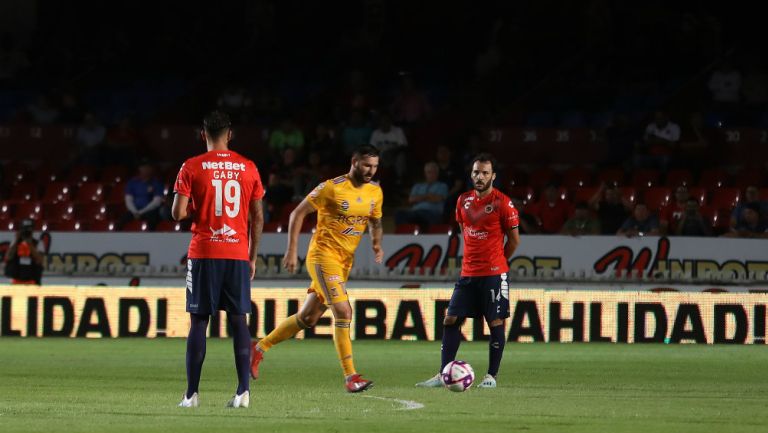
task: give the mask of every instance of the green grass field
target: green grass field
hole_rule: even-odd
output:
[[[223,408],[236,386],[230,340],[210,340],[201,386],[201,408],[183,409],[175,407],[185,387],[184,340],[1,339],[0,344],[0,432],[100,432],[104,431],[211,432],[471,432],[768,432],[768,350],[763,346],[713,346],[562,344],[508,344],[497,389],[452,393],[443,389],[416,389],[413,384],[433,374],[439,361],[439,343],[395,342],[355,342],[357,368],[377,383],[370,392],[350,396],[344,390],[331,341],[289,341],[270,351],[263,365],[262,378],[253,384],[250,409]],[[487,344],[463,343],[459,358],[469,361],[481,377],[487,365]],[[417,401],[425,406],[421,409],[405,410],[394,399]]]

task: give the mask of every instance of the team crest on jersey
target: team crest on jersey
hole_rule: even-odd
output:
[[[486,214],[489,214],[493,212],[494,210],[494,206],[491,204],[489,204],[485,206],[484,210]]]
[[[349,210],[349,202],[346,200],[342,200],[340,204],[340,206],[341,210],[345,212]]]
[[[362,201],[363,201],[361,197],[358,196],[356,200],[357,203],[362,203]]]

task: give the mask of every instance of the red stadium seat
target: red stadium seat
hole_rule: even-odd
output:
[[[515,198],[519,198],[526,204],[534,200],[534,190],[529,186],[516,186],[510,188],[508,192],[510,197]]]
[[[94,202],[99,202],[103,201],[104,197],[104,187],[101,183],[97,182],[87,182],[80,185],[75,196],[74,201],[81,203]]]
[[[537,169],[530,173],[528,181],[528,185],[535,189],[535,190],[539,190],[546,186],[547,184],[552,183],[557,181],[557,176],[555,172],[551,168],[547,167],[542,167]]]
[[[688,189],[690,197],[698,200],[700,205],[704,206],[707,202],[706,197],[707,199],[707,190],[702,187],[689,187]]]
[[[76,218],[82,221],[92,222],[93,221],[102,221],[108,219],[107,209],[106,205],[100,202],[88,202],[86,203],[76,203],[74,206],[74,213]]]
[[[283,227],[282,223],[273,221],[274,222],[265,223],[263,227],[263,232],[268,233],[280,233],[284,231],[284,227]]]
[[[95,167],[87,165],[81,165],[73,168],[69,173],[66,179],[66,181],[74,185],[80,185],[86,182],[90,182],[96,180],[96,171]]]
[[[415,235],[420,233],[419,225],[415,224],[400,224],[395,227],[395,234],[408,234]]]
[[[106,202],[109,204],[123,204],[124,206],[125,200],[125,195],[124,184],[117,184],[112,187],[108,194]]]
[[[508,187],[512,188],[513,187],[519,187],[527,185],[528,179],[526,173],[520,170],[511,170],[507,173],[508,183]]]
[[[29,167],[25,164],[18,162],[10,162],[2,168],[3,178],[3,183],[7,185],[15,185],[19,183],[23,182],[29,178]]]
[[[115,221],[107,220],[98,220],[90,223],[88,227],[88,231],[113,231],[117,230]]]
[[[596,194],[599,188],[597,187],[582,187],[580,188],[576,188],[573,195],[573,201],[576,205],[581,202],[588,203],[592,197]]]
[[[13,219],[8,217],[0,216],[0,232],[13,230],[14,225]]]
[[[72,193],[72,188],[68,183],[62,182],[54,182],[46,184],[42,200],[45,203],[56,203],[69,200]]]
[[[634,204],[637,200],[637,192],[635,188],[633,187],[621,187],[619,189],[623,198]]]
[[[2,202],[4,203],[0,203],[0,218],[3,219],[11,219],[13,218],[13,214],[14,208],[13,204],[9,202]]]
[[[690,170],[686,169],[673,169],[668,172],[666,178],[666,186],[673,188],[683,185],[684,186],[688,186],[692,185],[693,176]]]
[[[668,205],[672,194],[671,188],[667,187],[652,187],[647,189],[643,194],[643,201],[651,211],[658,211],[662,207]]]
[[[101,182],[108,185],[114,185],[122,183],[126,181],[128,174],[128,170],[125,166],[119,165],[112,165],[104,168],[101,175]]]
[[[741,198],[741,192],[739,188],[734,188],[725,187],[721,188],[718,188],[711,192],[710,205],[719,209],[733,209],[739,202]]]
[[[163,232],[177,232],[182,231],[182,227],[180,222],[172,221],[160,221],[156,227],[156,231]]]
[[[749,186],[755,186],[760,187],[764,185],[766,178],[764,173],[761,169],[757,168],[750,168],[740,171],[742,172],[738,173],[734,179],[734,186],[739,188],[744,189]]]
[[[632,186],[639,189],[650,187],[657,186],[659,185],[660,175],[660,171],[653,169],[638,169],[633,172],[632,177]]]
[[[570,189],[591,186],[592,184],[593,172],[583,167],[574,167],[564,171],[562,185]]]
[[[758,195],[760,200],[763,200],[768,201],[768,188],[761,188],[759,191]]]
[[[624,185],[626,176],[625,170],[621,168],[606,168],[601,170],[598,174],[598,180],[602,183],[610,185],[615,185],[619,186]]]
[[[77,220],[73,219],[72,220],[55,222],[50,224],[49,230],[56,231],[65,231],[69,232],[76,231],[82,231],[87,230],[87,225]]]
[[[41,218],[42,214],[42,206],[39,202],[30,201],[17,204],[14,213],[14,220],[28,219],[37,220]]]
[[[698,184],[700,186],[711,190],[717,188],[723,187],[728,185],[729,177],[728,173],[721,169],[710,169],[702,171]]]
[[[132,220],[125,224],[121,229],[121,231],[130,232],[141,232],[148,231],[148,225],[145,221],[139,220]]]
[[[431,224],[427,229],[427,234],[445,234],[449,235],[453,233],[453,226],[450,224]]]
[[[311,214],[306,217],[305,218],[302,225],[301,230],[302,233],[314,233],[317,221],[316,218],[316,214]]]
[[[37,183],[23,182],[12,187],[10,194],[10,199],[13,201],[20,202],[37,200],[39,197],[39,189]]]
[[[293,210],[297,207],[299,203],[286,203],[280,208],[279,215],[277,221],[281,223],[286,227],[288,226],[290,215]]]
[[[710,205],[701,207],[701,212],[704,217],[711,225],[715,234],[721,234],[727,231],[730,226],[730,216],[731,212],[727,209],[721,209]]]
[[[74,206],[69,202],[60,202],[56,203],[49,203],[43,204],[43,215],[46,220],[53,222],[71,220],[75,220]]]
[[[52,164],[47,162],[45,162],[40,165],[34,169],[34,173],[35,179],[39,182],[56,182],[59,178],[59,174],[58,176],[59,169]]]

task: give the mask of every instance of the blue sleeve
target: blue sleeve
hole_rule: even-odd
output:
[[[154,190],[153,197],[163,197],[164,195],[164,185],[158,180],[154,180],[153,183],[153,188]]]
[[[424,193],[423,188],[423,184],[421,183],[416,183],[412,188],[410,194],[410,196],[421,195],[425,194]]]
[[[127,182],[127,183],[124,190],[125,195],[129,195],[133,197],[137,196],[136,188],[137,184],[137,180],[133,178]]]
[[[447,197],[449,190],[446,184],[442,182],[437,182],[435,188],[434,194],[440,195],[444,197]]]

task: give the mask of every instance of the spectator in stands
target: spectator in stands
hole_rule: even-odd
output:
[[[338,136],[333,129],[322,123],[315,126],[314,132],[306,147],[308,154],[315,152],[319,154],[323,164],[332,164],[338,162],[338,156],[342,153],[338,140]]]
[[[561,230],[561,234],[572,235],[570,236],[596,235],[600,233],[600,223],[591,214],[588,204],[584,202],[579,202],[575,206],[574,216],[566,221]]]
[[[294,150],[297,156],[302,154],[304,147],[304,134],[291,118],[284,118],[279,127],[271,132],[269,140],[269,147],[273,158],[278,161],[282,158],[282,154],[284,150],[290,148]]]
[[[742,77],[740,71],[734,68],[730,60],[727,59],[722,62],[721,66],[712,73],[708,82],[708,88],[711,92],[712,100],[718,108],[731,108],[739,103],[741,95]]]
[[[688,198],[686,202],[685,208],[676,224],[674,231],[672,234],[680,236],[712,236],[711,224],[708,224],[704,217],[701,213],[699,203],[695,198]]]
[[[656,216],[650,213],[650,211],[644,203],[637,203],[634,208],[632,216],[627,219],[618,231],[617,234],[629,237],[642,236],[658,236],[660,233],[658,220]]]
[[[722,236],[726,237],[755,238],[768,238],[768,225],[763,221],[760,212],[760,205],[756,202],[752,202],[745,205],[742,211],[742,216],[743,222]]]
[[[590,207],[597,213],[601,228],[601,235],[614,234],[619,230],[626,219],[632,206],[631,202],[623,197],[618,187],[602,183],[594,195],[590,198],[589,203]]]
[[[657,111],[654,116],[654,121],[646,126],[643,142],[636,148],[635,161],[635,166],[652,166],[666,170],[670,160],[670,157],[680,139],[680,126],[670,120],[666,113],[662,111]]]
[[[511,197],[514,207],[518,210],[519,218],[519,228],[521,234],[534,234],[541,233],[535,216],[527,212],[524,202],[520,197]]]
[[[283,150],[281,159],[271,167],[268,179],[268,186],[266,195],[266,199],[270,204],[277,205],[282,205],[294,201],[300,201],[303,197],[302,193],[304,187],[302,173],[305,171],[299,162],[296,150],[290,147]]]
[[[406,150],[408,143],[405,134],[401,128],[392,124],[391,116],[387,113],[383,112],[379,116],[378,128],[373,131],[370,137],[370,144],[379,149],[381,156],[380,160],[383,168],[388,169],[393,169],[398,183],[402,181],[407,168],[406,155]]]
[[[678,224],[688,208],[689,193],[687,187],[683,185],[679,185],[675,189],[673,201],[659,210],[659,218],[660,230],[662,234],[672,234],[677,233]]]
[[[349,121],[342,131],[342,143],[345,155],[351,155],[354,150],[355,149],[360,146],[369,144],[371,139],[372,131],[370,127],[366,123],[366,121],[363,115],[360,111],[353,111],[350,115]]]
[[[397,93],[391,106],[395,121],[405,125],[412,125],[424,120],[431,115],[432,110],[431,105],[424,91],[417,88],[413,76],[407,72],[401,75],[401,82]]]
[[[106,129],[97,119],[93,113],[86,113],[84,117],[83,122],[77,129],[76,133],[75,140],[79,148],[79,163],[96,165],[101,163],[102,154],[102,149],[106,136]]]
[[[442,222],[444,203],[448,194],[448,186],[439,180],[439,167],[433,160],[424,164],[424,171],[425,181],[415,184],[412,188],[408,200],[411,207],[406,210],[399,210],[395,216],[396,224],[418,224],[423,229],[432,224],[437,224]]]
[[[761,216],[764,222],[768,222],[768,201],[764,200],[760,200],[758,187],[754,185],[750,185],[745,188],[744,199],[732,210],[730,221],[730,226],[733,231],[736,227],[745,225],[746,222],[744,218],[744,211],[747,205],[753,203],[757,204],[759,213]]]
[[[125,205],[127,210],[117,225],[121,228],[134,219],[146,222],[149,230],[154,230],[160,220],[160,209],[164,202],[164,187],[162,183],[155,175],[154,167],[150,161],[145,159],[139,163],[137,175],[129,180],[125,187]]]
[[[33,237],[33,233],[34,221],[26,219],[21,222],[19,230],[16,232],[14,241],[9,247],[5,257],[5,276],[12,279],[12,284],[29,284],[40,285],[44,263],[44,254],[38,250],[38,240]]]
[[[244,88],[234,85],[230,85],[223,90],[218,99],[217,102],[218,107],[226,112],[236,119],[243,121],[247,119],[253,103],[252,98]]]
[[[302,165],[297,168],[297,172],[300,182],[298,195],[299,201],[308,194],[321,182],[334,176],[328,163],[323,162],[319,151],[314,150],[309,152],[306,165]]]
[[[450,219],[454,213],[457,200],[465,188],[464,175],[465,172],[458,161],[454,160],[452,150],[444,145],[438,145],[436,152],[436,159],[439,169],[439,180],[444,183],[449,187],[448,196],[445,203],[444,214],[445,219]]]
[[[59,118],[60,114],[58,110],[45,95],[40,95],[34,103],[28,105],[27,110],[33,122],[38,125],[48,125],[56,122]]]
[[[562,227],[570,216],[572,210],[570,204],[561,197],[557,186],[553,184],[548,184],[544,190],[543,195],[539,202],[532,206],[531,212],[536,218],[542,233],[549,234],[560,233]]]

